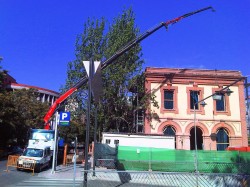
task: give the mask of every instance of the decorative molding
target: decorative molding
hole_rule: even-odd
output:
[[[187,122],[188,121],[178,121],[178,122],[181,126],[185,126]]]
[[[241,124],[239,123],[231,123],[230,125],[234,128],[235,132],[240,133],[241,133]]]
[[[209,127],[213,126],[215,123],[211,121],[209,122],[205,122],[205,124]]]

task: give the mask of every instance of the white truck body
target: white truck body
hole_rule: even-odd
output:
[[[171,136],[157,135],[135,134],[121,134],[107,133],[103,133],[102,136],[102,144],[106,144],[110,146],[111,147],[116,147],[116,143],[119,146],[124,146],[143,147],[160,148],[175,149],[175,137]]]
[[[30,137],[28,143],[28,147],[37,145],[45,147],[45,146],[49,146],[52,152],[54,149],[55,140],[54,142],[55,131],[53,130],[36,129],[32,129],[30,133]]]
[[[51,163],[52,159],[52,156],[54,148],[54,143],[55,143],[54,139],[55,135],[55,131],[54,130],[36,129],[31,129],[27,148],[25,150],[18,160],[18,164],[22,169],[22,166],[26,166],[30,165],[35,162],[35,169],[36,171],[40,171],[45,167],[49,167]]]

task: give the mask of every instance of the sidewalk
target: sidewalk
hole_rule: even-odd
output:
[[[39,177],[52,178],[57,179],[55,178],[66,179],[73,179],[74,175],[74,165],[72,164],[67,166],[61,165],[60,165],[56,167],[56,171],[53,173],[52,174],[52,169],[45,170],[38,174]],[[82,164],[76,164],[75,171],[75,178],[79,178],[78,179],[83,177],[84,165]]]

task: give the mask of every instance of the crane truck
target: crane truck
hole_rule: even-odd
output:
[[[43,168],[48,167],[51,165],[52,157],[54,149],[54,145],[55,139],[54,134],[55,136],[55,132],[54,130],[36,129],[30,129],[29,134],[28,146],[27,147],[24,151],[22,155],[18,158],[17,162],[18,166],[17,169],[24,168],[30,168],[33,162],[34,163],[35,161],[35,171],[40,172]]]
[[[122,55],[137,44],[161,28],[164,27],[167,29],[169,25],[172,25],[178,22],[183,19],[193,15],[210,9],[214,11],[213,7],[210,6],[199,10],[188,13],[168,21],[164,22],[162,22],[155,27],[149,30],[148,30],[133,40],[128,43],[119,50],[113,55],[109,58],[102,62],[101,63],[101,70],[103,70],[113,63],[116,59]],[[50,122],[51,118],[55,113],[58,109],[60,105],[61,104],[70,96],[75,92],[82,86],[87,83],[88,79],[87,75],[82,78],[74,85],[57,99],[50,108],[49,110],[44,117],[45,127],[45,129],[50,129]]]
[[[47,131],[48,133],[43,132],[45,131],[34,130],[32,136],[38,135],[37,137],[33,137],[29,140],[29,144],[26,151],[25,151],[23,156],[18,160],[19,164],[25,164],[28,159],[26,158],[32,157],[38,164],[36,169],[40,171],[44,167],[49,165],[47,164],[51,161],[52,155],[49,151],[54,150],[54,131]],[[146,31],[133,40],[128,43],[119,50],[113,55],[109,58],[102,62],[101,63],[101,70],[103,70],[113,63],[116,59],[146,38],[164,26],[168,30],[168,26],[176,23],[183,19],[193,15],[210,9],[213,10],[211,6],[195,11],[188,13],[173,19],[165,22],[162,22],[155,27]],[[62,103],[82,86],[87,83],[88,79],[87,75],[82,78],[74,85],[57,99],[50,108],[44,117],[45,126],[44,129],[49,130],[51,129],[50,122],[52,117],[59,108]],[[51,136],[48,140],[46,137],[46,135]]]

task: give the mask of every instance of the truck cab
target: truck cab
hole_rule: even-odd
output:
[[[31,160],[35,162],[35,171],[38,172],[42,171],[45,168],[50,166],[51,155],[51,151],[49,146],[43,146],[36,145],[32,146],[28,146],[21,156],[20,156],[18,160],[18,165],[22,168],[26,168],[21,166],[26,166],[30,164]]]

